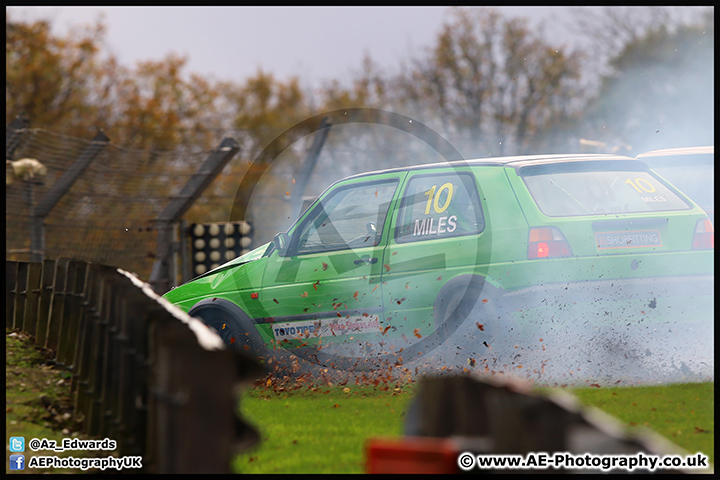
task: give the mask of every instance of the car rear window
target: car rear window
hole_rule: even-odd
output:
[[[692,208],[685,201],[673,193],[669,188],[650,172],[646,171],[618,169],[603,170],[599,169],[591,170],[583,169],[575,171],[568,169],[555,168],[545,170],[535,169],[520,173],[536,204],[545,216],[575,216],[623,213],[639,213],[684,210]]]
[[[681,155],[670,157],[652,157],[644,159],[650,166],[652,170],[660,175],[702,207],[709,208],[714,204],[714,155]]]

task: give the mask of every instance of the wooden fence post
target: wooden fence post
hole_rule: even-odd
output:
[[[73,351],[75,342],[77,337],[77,330],[80,316],[82,312],[83,294],[85,283],[85,277],[87,266],[86,262],[71,260],[69,264],[67,281],[64,298],[63,319],[57,353],[56,363],[69,369],[72,369],[72,363],[74,359]]]
[[[46,259],[42,264],[42,272],[40,286],[40,292],[38,300],[37,326],[36,343],[41,346],[45,346],[47,340],[48,328],[50,318],[50,308],[52,301],[53,285],[55,265],[55,261]]]
[[[73,359],[73,390],[75,394],[75,411],[86,415],[88,406],[87,401],[88,390],[92,388],[89,384],[89,366],[91,362],[91,350],[92,334],[97,317],[98,299],[98,293],[102,288],[103,284],[98,277],[99,266],[94,264],[87,264],[82,310],[79,316]]]
[[[36,337],[38,320],[38,306],[40,294],[40,287],[42,271],[42,263],[38,263],[30,262],[28,266],[26,290],[26,298],[24,310],[22,329],[27,333]]]
[[[70,259],[66,258],[61,258],[56,261],[54,275],[52,297],[50,308],[49,320],[45,347],[57,352],[62,324],[64,305],[63,297],[64,298]]]
[[[18,267],[17,262],[11,261],[6,261],[6,328],[12,328],[13,326],[15,299],[16,292],[17,272]]]
[[[411,450],[415,438],[434,444],[435,453],[446,451],[449,444],[455,455],[468,451],[474,455],[526,455],[530,453],[568,453],[573,455],[596,454],[634,455],[640,452],[658,456],[675,455],[688,455],[683,450],[650,431],[639,433],[630,432],[617,420],[595,409],[581,407],[576,398],[564,392],[541,395],[531,390],[531,384],[520,379],[484,377],[469,375],[449,375],[421,379],[419,392],[408,412],[406,422],[406,441],[387,445],[371,443],[370,450],[384,470],[375,470],[371,473],[386,473],[395,468],[402,468],[401,458],[395,463],[393,453],[402,453],[404,447]],[[686,473],[677,468],[663,468],[662,473]],[[417,455],[411,466],[422,466],[423,458]],[[532,469],[525,470],[515,469],[511,473],[539,473]],[[555,473],[578,473],[571,469],[559,469]],[[507,470],[497,469],[485,473],[501,473]],[[582,473],[602,473],[599,469]],[[446,467],[459,470],[458,466]]]
[[[71,371],[76,416],[83,421],[85,434],[116,439],[120,456],[142,456],[145,471],[161,473],[229,473],[233,456],[260,441],[257,431],[238,417],[236,385],[265,373],[259,363],[225,347],[220,338],[206,327],[157,295],[151,286],[116,268],[69,259],[39,263],[6,262],[6,291],[8,324],[28,332],[36,331],[36,341],[56,352],[55,364]]]
[[[23,324],[24,318],[25,302],[27,295],[27,284],[28,262],[17,262],[17,269],[14,296],[14,307],[12,328],[17,329],[21,329]]]

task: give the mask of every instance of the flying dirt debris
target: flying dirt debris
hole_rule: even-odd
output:
[[[269,242],[166,293],[165,298],[235,341],[235,346],[256,353],[278,375],[316,374],[386,378],[452,372],[522,377],[543,384],[616,384],[714,380],[713,312],[714,298],[714,232],[705,212],[685,194],[652,171],[644,161],[617,155],[561,154],[470,160],[391,169],[352,176],[330,185],[287,230]]]

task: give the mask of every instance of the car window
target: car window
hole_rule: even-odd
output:
[[[645,212],[683,210],[691,207],[676,195],[657,178],[647,171],[610,170],[606,171],[595,170],[593,171],[554,171],[546,173],[536,173],[529,175],[521,175],[537,205],[546,216],[576,216],[621,213],[641,213]]]
[[[688,155],[681,156],[649,158],[645,159],[652,169],[701,206],[707,208],[714,204],[714,155]]]
[[[403,242],[468,235],[480,233],[484,228],[484,219],[474,178],[470,173],[446,173],[433,175],[425,174],[416,175],[410,179],[404,191],[400,206],[395,234],[396,241]]]
[[[379,242],[391,200],[397,187],[398,181],[394,179],[337,188],[327,195],[315,206],[310,214],[300,225],[296,253],[312,253],[335,250],[376,246]]]
[[[711,206],[714,202],[714,170],[712,166],[668,166],[666,167],[654,167],[653,169],[660,175],[701,206]]]

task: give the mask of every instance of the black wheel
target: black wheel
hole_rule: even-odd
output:
[[[247,353],[250,346],[248,331],[244,331],[238,321],[229,313],[220,309],[208,308],[202,308],[195,311],[191,310],[190,315],[201,319],[205,325],[219,335],[225,344],[230,348]],[[248,349],[243,347],[248,346]]]
[[[247,314],[238,306],[229,300],[217,298],[200,301],[190,309],[189,315],[200,319],[206,325],[217,333],[222,339],[225,344],[232,348],[251,355],[261,356],[267,352],[263,341],[254,324]]]

